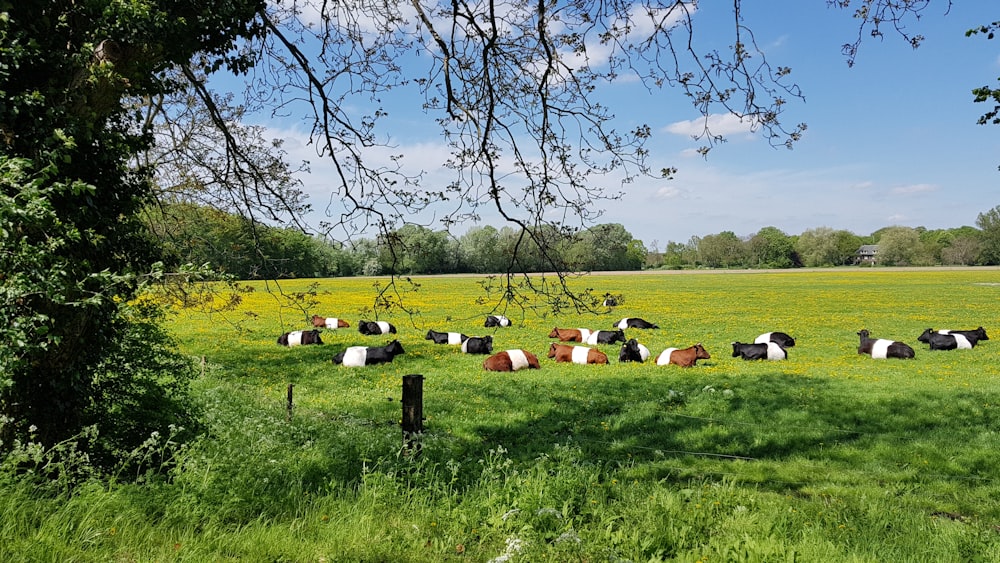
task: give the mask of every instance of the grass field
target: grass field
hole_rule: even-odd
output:
[[[211,317],[179,311],[169,323],[184,352],[204,361],[204,374],[196,384],[208,432],[183,452],[170,480],[98,487],[56,500],[41,499],[22,489],[3,494],[4,524],[0,532],[0,560],[219,561],[990,561],[1000,559],[1000,409],[1000,343],[986,340],[973,349],[933,353],[915,339],[926,328],[985,329],[1000,340],[1000,269],[906,270],[870,269],[746,273],[595,275],[574,281],[582,289],[623,294],[624,304],[602,314],[546,314],[544,308],[501,311],[516,322],[511,328],[484,329],[481,277],[415,277],[418,287],[400,296],[409,313],[396,309],[378,316],[394,324],[406,352],[390,365],[348,368],[331,364],[332,355],[350,345],[382,345],[390,338],[359,335],[357,320],[371,320],[375,278],[282,281],[278,295],[274,284],[257,284],[237,311]],[[600,347],[613,359],[610,365],[566,365],[544,358],[552,327],[608,329],[621,318],[636,316],[658,323],[660,330],[626,330],[653,352],[702,342],[713,357],[692,368],[617,363],[618,345]],[[507,373],[485,372],[480,357],[423,339],[428,329],[494,336],[495,351],[521,347],[538,353],[543,368]],[[423,374],[424,435],[419,459],[400,454],[401,380],[406,374]],[[731,357],[731,344],[773,329],[787,332],[798,339],[786,362],[748,362]],[[274,342],[283,331],[306,328],[305,312],[347,319],[353,327],[323,332],[324,346],[284,348]],[[864,327],[876,337],[906,341],[917,351],[915,360],[876,360],[857,354],[857,331]],[[294,384],[294,415],[286,421],[287,385]]]

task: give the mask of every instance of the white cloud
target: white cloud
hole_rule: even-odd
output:
[[[755,127],[751,121],[743,119],[731,114],[712,114],[707,117],[700,117],[695,119],[675,122],[665,127],[664,131],[677,135],[683,135],[693,137],[699,137],[704,134],[706,129],[713,135],[730,136],[736,134],[744,134],[751,135]]]
[[[898,186],[891,189],[889,193],[896,195],[919,194],[937,191],[938,187],[931,184],[912,184],[910,185]]]
[[[667,200],[687,198],[688,194],[687,190],[672,186],[665,186],[658,189],[654,195],[654,199],[663,199]]]

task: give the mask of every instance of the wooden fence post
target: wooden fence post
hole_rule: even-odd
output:
[[[286,416],[287,421],[291,421],[292,417],[293,409],[293,384],[288,384],[287,391]]]
[[[420,437],[423,432],[423,421],[422,388],[423,376],[418,374],[403,376],[402,387],[402,427],[403,451],[414,457],[419,457],[421,449]]]

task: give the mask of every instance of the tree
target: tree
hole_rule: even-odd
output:
[[[110,435],[115,424],[132,415],[102,401],[100,375],[110,360],[128,352],[121,346],[134,325],[125,308],[140,287],[141,275],[150,273],[158,258],[156,245],[145,233],[136,215],[150,200],[152,191],[147,170],[130,168],[130,159],[151,142],[126,101],[168,92],[176,85],[163,71],[188,61],[196,52],[216,67],[240,65],[236,39],[255,35],[254,17],[264,4],[243,0],[218,0],[195,3],[157,2],[55,2],[39,0],[4,1],[0,1],[0,232],[0,336],[6,345],[0,348],[0,412],[3,422],[0,437],[4,448],[32,438],[48,446],[79,433],[85,426],[96,425]]]
[[[750,255],[751,265],[755,267],[772,268],[787,268],[798,265],[798,257],[795,251],[792,239],[781,230],[772,226],[762,228],[748,240],[748,244]]]
[[[895,226],[884,230],[878,240],[878,257],[880,265],[889,266],[900,266],[925,265],[927,260],[921,253],[922,249],[918,232],[914,229],[909,227]]]
[[[1000,124],[1000,88],[991,88],[987,85],[973,89],[974,102],[979,103],[985,103],[991,100],[995,103],[993,108],[985,112],[978,120],[978,124]],[[997,30],[1000,30],[1000,22],[994,22],[974,28],[967,31],[966,36],[970,36],[978,34],[984,34],[990,40],[994,39]]]
[[[795,250],[801,258],[803,265],[811,267],[836,266],[850,264],[853,260],[858,249],[862,243],[862,239],[849,231],[835,230],[829,227],[818,227],[820,228],[806,230],[799,237],[795,244]]]
[[[978,237],[964,236],[958,236],[952,240],[950,245],[942,249],[941,254],[941,263],[947,265],[960,265],[967,266],[977,264],[980,258],[981,250],[981,245]]]
[[[747,252],[745,243],[731,231],[724,231],[718,234],[705,236],[699,240],[698,249],[700,259],[706,266],[714,268],[730,268],[746,265]]]
[[[1000,264],[1000,205],[982,213],[977,216],[976,225],[980,230],[981,256],[984,263],[988,265],[993,265]]]

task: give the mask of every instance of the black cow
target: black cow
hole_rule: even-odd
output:
[[[614,331],[605,331],[601,330],[590,333],[584,342],[589,345],[606,344],[612,344],[616,342],[627,342],[623,330],[619,329]]]
[[[476,354],[488,354],[492,353],[493,347],[493,336],[486,336],[484,337],[469,337],[461,343],[461,349],[463,353]]]
[[[740,357],[745,360],[783,360],[787,359],[787,351],[779,345],[773,342],[757,343],[748,343],[732,342],[733,350],[732,357]]]
[[[872,358],[881,359],[893,358],[908,359],[915,358],[915,352],[910,346],[902,342],[885,339],[871,339],[868,329],[863,329],[857,333],[860,339],[858,354],[869,354]]]
[[[469,337],[463,334],[454,332],[438,332],[430,329],[425,337],[425,340],[431,340],[436,344],[442,344],[459,345],[466,341]]]
[[[650,353],[647,347],[639,343],[636,339],[632,338],[623,344],[620,351],[619,358],[619,362],[634,362],[643,363],[649,358]]]
[[[277,343],[284,346],[310,345],[311,344],[322,345],[323,343],[321,339],[319,330],[314,329],[306,331],[293,331],[284,333],[277,338]]]
[[[659,329],[658,325],[651,323],[640,318],[624,318],[613,325],[614,328],[623,329],[628,328],[651,329]]]
[[[488,328],[491,327],[507,327],[512,325],[510,319],[502,315],[490,315],[486,317],[484,326]]]
[[[984,341],[989,339],[984,328],[981,326],[974,330],[939,330],[936,332],[943,334],[961,334],[967,338],[974,337],[978,341]]]
[[[372,321],[360,320],[358,324],[358,329],[361,334],[366,335],[380,335],[390,333],[394,334],[397,333],[397,329],[391,324],[385,321]]]
[[[396,355],[404,354],[404,350],[398,340],[394,340],[387,345],[380,347],[373,347],[357,346],[349,347],[344,351],[337,354],[332,359],[333,363],[351,367],[357,367],[385,363],[391,363]]]
[[[795,339],[783,332],[768,332],[760,335],[755,339],[754,343],[760,343],[773,342],[784,348],[795,347]]]
[[[939,350],[972,349],[978,342],[978,337],[971,335],[967,336],[961,331],[942,332],[927,328],[916,340],[929,344],[929,350]]]

